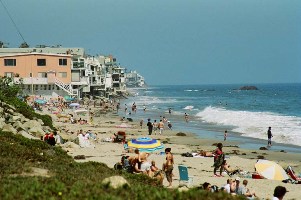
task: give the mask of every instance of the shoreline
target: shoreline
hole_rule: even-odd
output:
[[[251,150],[259,150],[260,147],[267,147],[267,139],[263,139],[246,136],[245,137],[242,133],[234,132],[228,130],[228,134],[227,141],[229,141],[236,144],[240,144],[240,147],[243,148]],[[224,129],[208,129],[200,127],[199,129],[191,128],[189,128],[189,123],[188,121],[187,126],[188,127],[181,126],[175,129],[173,125],[173,130],[180,132],[188,132],[192,133],[201,139],[208,139],[219,138],[217,139],[221,142],[225,141],[222,139],[224,138],[223,133]],[[272,147],[269,148],[270,151],[283,151],[293,153],[301,153],[301,146],[290,144],[276,142],[272,140]],[[120,118],[124,116],[133,118],[133,119],[138,121],[142,119],[146,122],[146,120],[149,116],[142,118],[143,115],[142,111],[137,111],[138,114],[132,114],[131,116],[127,115],[124,115],[124,111],[120,111],[117,115],[121,117]],[[158,111],[158,113],[152,111],[150,115],[158,114],[158,116],[160,115]],[[168,119],[169,115],[165,113]],[[176,116],[179,120],[180,116]],[[194,124],[198,121],[193,121]],[[179,123],[180,122],[176,123],[181,125],[181,122]],[[174,116],[173,116],[174,119],[176,117]]]
[[[186,165],[189,169],[189,176],[194,176],[192,186],[198,186],[204,182],[208,182],[219,187],[225,185],[229,176],[221,177],[212,177],[213,173],[213,158],[182,157],[181,153],[191,152],[199,150],[213,151],[216,147],[211,145],[221,141],[225,146],[223,150],[226,154],[228,162],[232,166],[236,166],[245,171],[253,172],[255,163],[259,156],[264,156],[265,159],[272,160],[284,167],[289,165],[293,167],[296,172],[301,172],[300,154],[287,152],[278,152],[269,150],[265,150],[238,148],[233,145],[240,145],[239,141],[226,141],[225,143],[218,138],[212,139],[204,138],[200,138],[194,133],[183,131],[187,136],[176,136],[179,130],[165,130],[163,135],[151,135],[152,138],[165,141],[164,148],[170,147],[175,158],[173,188],[179,187],[179,173],[177,167],[180,163]],[[98,142],[94,143],[95,148],[81,148],[76,145],[75,146],[61,145],[67,151],[69,155],[73,157],[77,155],[85,155],[86,159],[76,161],[80,162],[85,162],[90,161],[101,162],[112,168],[115,163],[119,162],[122,155],[132,155],[134,154],[124,153],[122,144],[107,142],[102,142],[102,139],[110,137],[119,130],[125,131],[127,135],[127,140],[141,136],[148,136],[146,123],[143,124],[143,129],[140,128],[138,119],[127,123],[133,127],[125,129],[115,127],[122,123],[119,116],[115,111],[111,111],[98,117],[94,117],[94,125],[77,125],[61,122],[56,122],[56,117],[52,115],[56,126],[60,132],[62,136],[70,141],[76,137],[76,131],[80,129],[84,131],[90,130],[97,134]],[[259,198],[270,199],[274,188],[278,185],[285,186],[290,192],[286,195],[286,199],[299,198],[298,185],[288,183],[288,184],[273,180],[262,179],[240,178],[249,180],[248,187],[255,191]],[[160,152],[155,152],[149,157],[149,161],[155,160],[158,167],[160,168],[164,162],[165,156],[160,155]],[[166,187],[168,184],[165,177],[163,184]],[[92,111],[99,108],[92,108],[91,106]]]

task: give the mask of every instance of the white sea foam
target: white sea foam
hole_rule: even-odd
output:
[[[140,96],[135,98],[135,104],[138,106],[148,105],[159,104],[163,104],[176,103],[177,101],[176,99],[172,98],[162,98],[147,96]]]
[[[184,108],[182,109],[187,110],[191,110],[195,107],[191,105],[189,105]]]
[[[242,133],[242,135],[252,137],[254,138],[267,139],[267,129],[270,125],[272,127],[273,141],[278,141],[276,142],[282,143],[300,145],[301,143],[301,131],[300,127],[301,123],[301,118],[293,116],[285,116],[274,113],[266,112],[257,112],[241,111],[227,110],[223,108],[213,107],[209,106],[202,111],[196,114],[196,116],[208,123],[212,123],[220,125],[232,126],[236,127],[231,131]]]
[[[191,89],[187,90],[183,90],[187,92],[192,92],[194,90],[189,90]]]

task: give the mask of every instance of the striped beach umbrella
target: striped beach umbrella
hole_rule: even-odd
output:
[[[148,153],[156,151],[161,149],[165,146],[159,141],[161,140],[154,139],[147,137],[140,137],[136,139],[132,139],[132,140],[128,142],[128,148],[137,148],[142,152],[148,152]]]
[[[279,165],[272,161],[266,160],[258,160],[256,164],[255,165],[256,170],[259,174],[268,179],[273,180],[284,180],[288,179],[288,176],[283,168]]]

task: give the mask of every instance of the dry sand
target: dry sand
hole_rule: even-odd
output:
[[[97,134],[98,139],[95,143],[95,148],[64,147],[70,156],[83,155],[87,156],[85,160],[77,160],[80,162],[94,161],[103,163],[112,168],[116,162],[118,162],[123,154],[123,145],[109,142],[101,142],[101,139],[108,138],[121,129],[127,133],[127,139],[135,138],[148,135],[146,123],[141,130],[138,122],[126,122],[132,126],[131,128],[116,128],[116,126],[122,123],[117,115],[112,113],[108,113],[94,119],[94,125],[75,125],[68,122],[59,122],[56,117],[52,115],[55,122],[55,126],[58,127],[63,138],[71,140],[77,137],[76,132],[81,129],[84,131],[90,130]],[[162,135],[152,135],[152,138],[158,139],[169,142],[164,147],[171,147],[175,162],[174,172],[173,187],[176,188],[179,186],[179,176],[178,165],[183,164],[189,168],[189,176],[193,176],[193,182],[189,187],[198,186],[205,182],[209,182],[213,185],[221,186],[225,185],[229,176],[221,177],[213,177],[213,158],[181,157],[182,153],[190,152],[201,149],[206,150],[213,150],[217,147],[211,145],[222,141],[196,138],[192,133],[184,133],[188,136],[176,136],[177,131],[166,130]],[[254,172],[254,165],[260,155],[265,157],[265,159],[272,160],[278,163],[285,168],[289,165],[293,166],[296,172],[301,172],[300,154],[296,154],[280,152],[276,152],[265,150],[249,150],[236,147],[224,147],[223,150],[227,155],[227,161],[233,167],[237,166],[245,171]],[[248,180],[248,187],[255,192],[260,199],[271,199],[274,188],[278,185],[284,186],[290,191],[286,194],[285,199],[301,199],[301,192],[300,194],[301,185],[286,183],[275,180],[245,178],[241,177],[241,182],[244,178]],[[155,160],[156,164],[160,169],[166,157],[156,152],[150,155],[149,160]],[[238,145],[226,141],[223,146]],[[168,185],[165,178],[164,186]],[[235,149],[238,155],[233,153]],[[66,112],[72,113],[67,110]]]

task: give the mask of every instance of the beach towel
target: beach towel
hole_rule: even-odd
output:
[[[225,156],[226,155],[222,154],[218,156],[215,161],[213,166],[216,167],[220,167],[222,164],[225,158]]]

